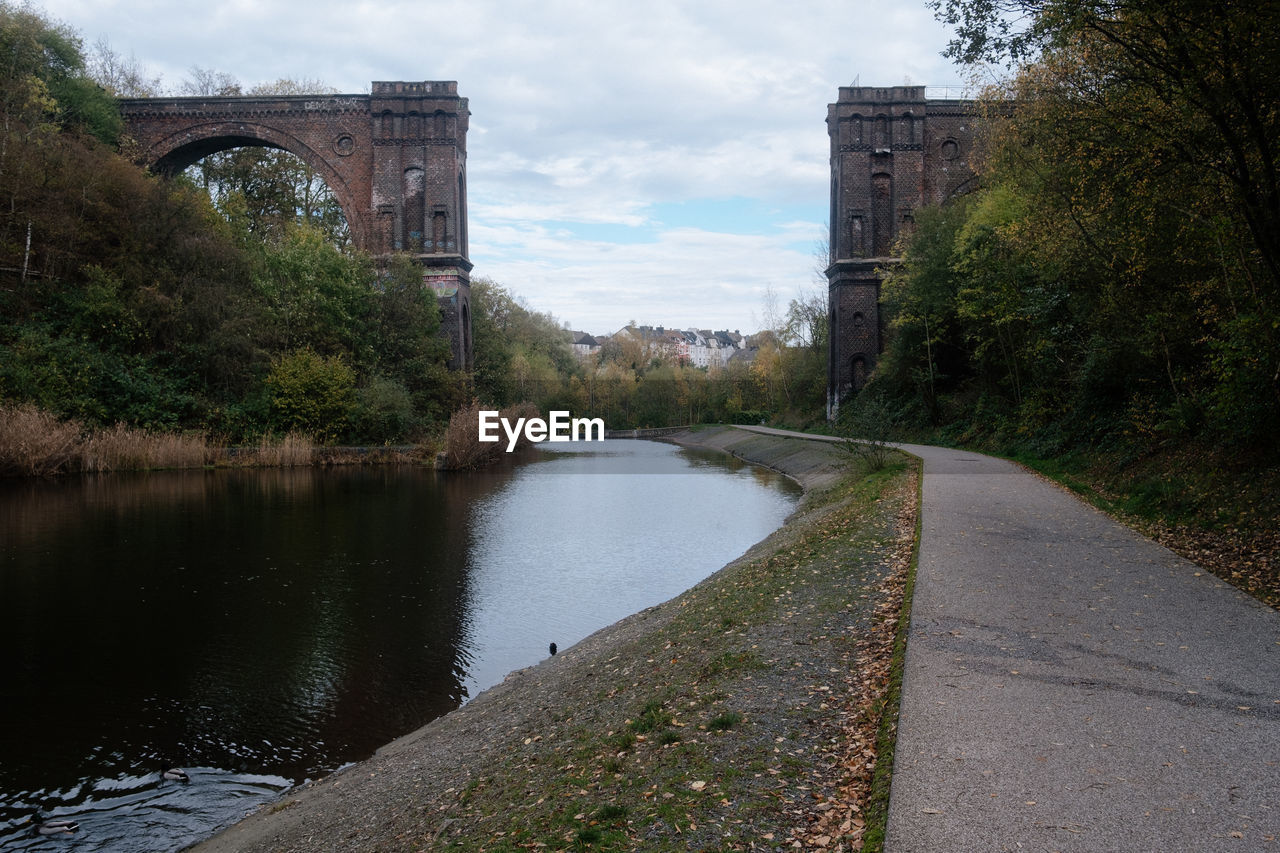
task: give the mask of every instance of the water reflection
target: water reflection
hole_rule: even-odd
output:
[[[370,755],[378,746],[453,708],[509,671],[540,660],[552,639],[563,648],[607,623],[680,592],[763,536],[785,516],[792,498],[746,471],[714,466],[664,445],[622,441],[593,453],[545,454],[543,462],[466,475],[444,475],[412,468],[188,472],[0,484],[0,648],[6,649],[6,676],[0,683],[0,847],[39,850],[59,842],[35,838],[21,823],[35,810],[73,814],[83,824],[77,850],[174,850],[208,833],[292,784]],[[160,779],[165,762],[182,764],[193,776],[189,785]]]

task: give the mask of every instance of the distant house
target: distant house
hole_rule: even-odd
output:
[[[571,339],[571,345],[574,352],[579,358],[585,358],[600,351],[601,342],[595,337],[588,333],[580,331],[570,331]]]
[[[597,341],[602,344],[609,338],[628,339],[641,342],[655,356],[706,369],[724,366],[734,355],[747,349],[749,340],[738,332],[701,330],[691,328],[686,330],[670,329],[663,326],[634,325],[624,327],[611,336],[597,336]]]
[[[659,337],[669,358],[674,358],[679,364],[688,364],[690,360],[690,342],[684,331],[672,329],[668,330],[659,326]]]

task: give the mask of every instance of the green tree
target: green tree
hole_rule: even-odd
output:
[[[956,305],[961,279],[952,266],[957,235],[967,218],[967,201],[962,198],[945,207],[926,208],[918,213],[916,232],[903,246],[901,264],[888,272],[883,283],[881,300],[888,327],[886,350],[876,369],[878,379],[908,393],[901,394],[921,413],[917,418],[937,427],[943,421],[941,398],[973,373]]]
[[[333,443],[349,429],[348,419],[355,408],[355,372],[340,355],[322,356],[310,348],[290,351],[275,361],[266,379],[273,425],[283,431],[299,431],[323,443]]]
[[[116,144],[124,123],[110,96],[89,76],[80,38],[69,26],[50,20],[27,6],[16,6],[6,0],[0,0],[0,90],[0,111],[33,130],[47,120],[62,129],[83,132],[103,143]]]
[[[1280,5],[1273,2],[1251,3],[1238,0],[1215,4],[1191,0],[934,0],[933,5],[942,20],[958,28],[947,53],[965,62],[1047,60],[1060,56],[1078,58],[1077,74],[1055,75],[1058,81],[1071,84],[1079,105],[1088,107],[1113,133],[1151,147],[1154,160],[1167,168],[1173,164],[1208,173],[1239,209],[1272,294],[1280,283],[1280,176],[1277,169],[1280,111],[1275,108],[1280,86]]]
[[[570,344],[569,336],[553,315],[533,310],[501,284],[478,277],[471,287],[475,385],[476,392],[482,400],[502,407],[527,400],[545,408],[547,404],[568,395],[568,381],[581,370]]]

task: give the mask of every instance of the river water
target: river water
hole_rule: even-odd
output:
[[[447,473],[404,467],[175,472],[0,483],[0,850],[63,850],[67,842],[35,835],[28,820],[35,811],[80,821],[74,849],[136,853],[180,850],[301,782],[370,756],[376,748],[459,706],[512,670],[541,661],[553,641],[564,650],[595,630],[686,590],[775,529],[793,508],[799,489],[777,474],[724,457],[641,440],[548,445],[516,464],[482,472]],[[170,764],[186,769],[190,782],[165,780],[159,772]]]

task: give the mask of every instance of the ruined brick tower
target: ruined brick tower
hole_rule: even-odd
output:
[[[838,101],[828,106],[831,176],[829,295],[828,418],[835,418],[841,400],[863,388],[883,348],[884,327],[879,310],[881,270],[898,262],[895,246],[899,237],[913,228],[916,211],[925,205],[938,204],[966,190],[974,181],[970,160],[975,113],[971,102],[955,100],[926,100],[924,86],[840,87]]]
[[[452,343],[451,368],[471,369],[472,357],[466,191],[466,135],[470,113],[467,100],[458,96],[456,81],[394,82],[373,82],[371,95],[336,95],[131,99],[120,101],[129,133],[139,144],[146,165],[163,174],[176,174],[206,155],[238,146],[261,146],[288,150],[319,172],[344,210],[354,245],[378,257],[408,251],[423,268],[423,280],[440,298],[443,328]]]

